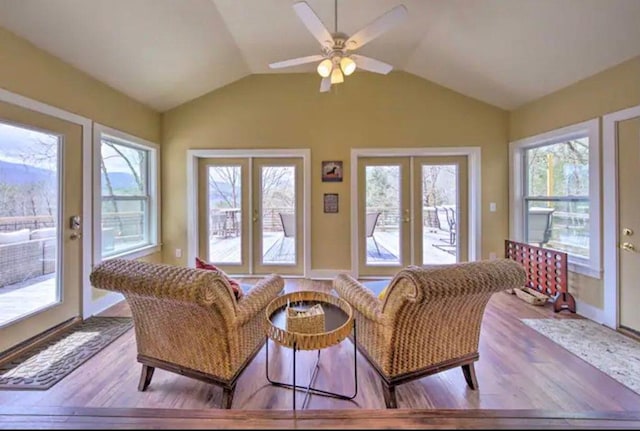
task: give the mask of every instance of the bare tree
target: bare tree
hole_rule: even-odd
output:
[[[119,231],[122,232],[124,227],[120,216],[120,212],[118,207],[117,200],[114,198],[115,196],[109,173],[105,164],[105,160],[102,156],[100,160],[101,164],[101,168],[102,176],[104,179],[106,187],[107,187],[108,195],[112,198],[111,201],[112,206],[118,226]]]
[[[214,190],[217,195],[224,200],[228,207],[233,208],[238,208],[240,204],[240,195],[241,169],[237,166],[217,166],[209,169],[208,175],[209,189]],[[215,180],[217,176],[218,181]]]
[[[135,167],[129,157],[114,144],[107,141],[103,141],[102,143],[115,151],[120,157],[127,165],[131,173],[135,180],[139,190],[143,191],[144,189],[143,184],[137,169]],[[137,161],[139,168],[143,162],[143,156],[141,151],[137,151],[133,153],[139,156]]]

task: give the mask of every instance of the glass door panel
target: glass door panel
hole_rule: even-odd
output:
[[[80,315],[81,291],[81,242],[80,238],[82,205],[82,126],[8,104],[0,102],[0,352],[72,318]],[[72,216],[77,216],[78,231],[70,231]]]
[[[256,235],[253,246],[255,273],[264,273],[275,272],[283,274],[302,274],[303,269],[302,254],[302,185],[302,159],[254,159],[253,176],[253,224]]]
[[[248,186],[249,171],[247,159],[200,159],[199,171],[201,188],[199,205],[200,211],[200,231],[207,234],[201,236],[200,247],[200,256],[233,274],[242,273],[247,273],[249,269],[249,224],[247,215],[248,201]]]
[[[416,264],[421,265],[446,264],[454,263],[465,260],[468,252],[467,241],[467,190],[466,157],[426,157],[424,158],[414,158],[414,217],[416,234],[414,238],[416,245]]]
[[[409,264],[411,258],[410,237],[409,162],[408,158],[361,158],[359,162],[359,183],[361,187],[359,195],[359,207],[360,273],[364,275],[392,275],[401,267]]]

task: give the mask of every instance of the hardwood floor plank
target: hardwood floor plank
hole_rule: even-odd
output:
[[[519,318],[575,319],[580,317],[565,311],[554,314],[551,304],[541,307],[531,306],[512,295],[497,293],[489,301],[482,326],[480,341],[480,360],[475,364],[480,390],[468,390],[461,370],[457,368],[399,386],[397,392],[400,409],[416,409],[422,416],[411,424],[423,423],[430,413],[456,409],[458,419],[467,411],[503,412],[499,420],[522,427],[530,412],[559,412],[560,416],[532,417],[535,421],[552,420],[555,427],[563,420],[574,420],[573,426],[582,426],[587,414],[595,411],[615,421],[615,414],[628,412],[633,418],[640,409],[639,395],[522,323]],[[136,362],[135,331],[130,330],[47,391],[0,391],[1,421],[2,427],[35,421],[38,416],[26,411],[15,416],[5,413],[11,409],[57,408],[69,421],[81,410],[90,424],[99,415],[88,409],[127,411],[126,417],[145,418],[156,424],[158,409],[187,414],[199,411],[217,412],[223,391],[214,386],[158,369],[147,392],[138,392],[137,387],[141,365]],[[289,417],[293,391],[269,385],[265,377],[265,351],[264,347],[239,379],[231,414],[258,411],[265,418],[271,411],[278,417]],[[321,418],[326,410],[328,420],[344,414],[367,419],[367,414],[385,411],[379,377],[363,356],[358,354],[358,394],[352,402],[317,396],[310,397],[309,411]],[[340,344],[322,351],[317,387],[349,394],[353,389],[353,347],[349,339]],[[269,363],[272,378],[284,381],[291,380],[291,350],[271,343]],[[286,279],[286,290],[331,290],[331,282],[296,279]],[[316,352],[299,352],[298,382],[307,382]],[[130,315],[127,304],[123,301],[101,314],[120,317]],[[442,425],[453,419],[439,418],[428,426]],[[193,423],[194,427],[211,425],[209,415],[203,423]],[[297,404],[301,405],[304,395],[297,393]],[[121,423],[112,422],[113,426],[126,426],[124,419]],[[457,426],[471,424],[470,417],[468,422],[456,422]],[[578,412],[578,417],[567,412]],[[257,279],[244,279],[250,283]]]

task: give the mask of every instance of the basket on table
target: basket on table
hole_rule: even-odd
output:
[[[303,310],[288,306],[286,312],[286,330],[291,332],[304,333],[320,333],[325,331],[325,314],[321,304],[316,304],[311,307]]]

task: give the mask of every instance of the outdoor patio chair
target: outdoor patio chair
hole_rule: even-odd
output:
[[[280,243],[279,254],[280,256],[282,253],[283,245],[284,245],[286,238],[295,238],[296,225],[295,214],[290,214],[278,212],[279,216],[282,225],[283,231],[283,237]]]
[[[226,218],[227,218],[226,214],[220,212],[216,210],[212,210],[210,217],[210,235],[214,236],[225,237],[225,230]]]
[[[553,215],[555,208],[533,207],[529,208],[528,225],[528,231],[527,242],[536,244],[540,247],[542,247],[549,242],[551,236]]]
[[[456,235],[457,231],[456,218],[456,209],[452,207],[445,207],[448,225],[449,227],[449,239],[450,245],[456,245]]]
[[[395,386],[455,367],[461,367],[468,386],[472,389],[479,388],[473,363],[479,359],[478,349],[481,325],[485,308],[493,293],[523,286],[528,278],[522,265],[510,259],[497,259],[426,267],[410,266],[399,271],[389,283],[382,300],[371,290],[347,274],[341,274],[332,281],[335,291],[353,307],[357,328],[357,346],[382,379],[385,403],[388,408],[397,408]]]
[[[378,255],[381,255],[378,244],[376,240],[374,235],[376,226],[381,212],[366,213],[366,238],[372,238],[377,250]]]

